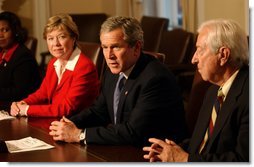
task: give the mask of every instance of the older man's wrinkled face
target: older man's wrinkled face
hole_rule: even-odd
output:
[[[197,69],[201,75],[203,79],[203,80],[208,81],[212,83],[216,83],[218,78],[217,77],[217,72],[220,66],[219,64],[220,64],[219,56],[217,55],[220,53],[213,53],[210,48],[206,45],[206,40],[208,32],[209,34],[208,30],[204,29],[203,31],[199,33],[198,38],[196,44],[196,51],[193,56],[192,61],[193,64],[197,64]]]

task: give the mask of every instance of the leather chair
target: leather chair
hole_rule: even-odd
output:
[[[89,42],[93,42],[100,43],[99,36],[101,26],[103,22],[107,19],[107,15],[103,13],[96,13],[92,14],[70,14],[71,17],[78,27],[79,33],[79,40],[82,41]]]
[[[167,30],[169,22],[169,19],[165,18],[154,17],[148,16],[143,16],[141,19],[141,26],[144,32],[144,50],[154,52],[159,52],[159,47],[161,39],[162,33],[162,32]],[[161,53],[163,53],[162,51]]]
[[[87,42],[79,41],[78,44],[82,52],[92,60],[96,67],[98,72],[99,79],[101,80],[103,76],[103,74],[105,70],[105,61],[100,44],[92,42]]]
[[[195,66],[191,63],[191,59],[195,49],[195,35],[192,33],[179,28],[177,28],[172,30],[163,32],[159,48],[159,52],[163,53],[166,55],[165,62],[166,66],[173,72],[176,77],[179,86],[181,90],[184,102],[185,103],[187,103],[191,88],[195,71]]]
[[[165,60],[165,56],[166,58],[165,54],[156,52],[146,51],[142,51],[146,54],[148,54],[153,56],[159,60],[160,62],[164,64]]]
[[[159,48],[159,52],[164,53],[165,53],[166,57],[165,60],[165,64],[169,66],[170,69],[174,72],[178,72],[178,70],[186,70],[185,68],[193,67],[191,64],[191,58],[194,52],[195,45],[194,42],[194,34],[192,33],[179,28],[168,31],[164,31],[162,34],[161,40]]]
[[[211,83],[203,80],[199,72],[196,70],[194,74],[194,78],[192,84],[191,90],[189,96],[187,104],[185,109],[185,113],[186,123],[189,131],[189,135],[192,135],[197,119],[201,106],[203,102],[204,97],[207,90],[211,85]]]
[[[25,44],[26,47],[32,51],[33,56],[36,56],[36,53],[38,41],[37,38],[30,36],[29,36],[26,41]]]

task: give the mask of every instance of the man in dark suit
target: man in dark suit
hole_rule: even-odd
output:
[[[225,20],[219,19],[205,22],[201,26],[198,31],[199,33],[196,45],[197,49],[192,59],[192,63],[197,64],[197,68],[204,80],[212,83],[214,85],[209,88],[202,105],[194,131],[191,138],[188,142],[182,143],[182,147],[171,140],[167,139],[164,141],[154,138],[148,140],[153,144],[149,147],[144,147],[143,150],[149,152],[143,157],[152,161],[175,162],[200,161],[230,162],[237,161],[249,161],[249,77],[248,54],[248,44],[246,35],[237,23],[231,20]],[[214,105],[216,95],[220,97],[221,101]],[[217,95],[218,89],[220,93]]]
[[[59,121],[52,122],[50,128],[50,135],[52,135],[54,140],[60,140],[68,142],[76,142],[83,141],[87,144],[93,143],[97,144],[118,145],[133,145],[140,146],[144,145],[150,137],[155,136],[159,138],[169,138],[178,142],[182,140],[186,134],[186,130],[184,117],[183,104],[179,89],[173,75],[165,66],[152,56],[145,54],[141,51],[143,46],[143,32],[138,21],[132,18],[124,17],[111,17],[104,22],[101,28],[100,38],[104,56],[109,67],[105,73],[100,95],[93,106],[68,119],[64,117]],[[120,90],[119,104],[115,104],[117,100],[116,92]],[[124,85],[121,91],[118,85]]]

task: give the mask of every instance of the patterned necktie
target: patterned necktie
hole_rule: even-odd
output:
[[[220,87],[217,94],[217,98],[216,99],[213,107],[212,112],[210,119],[209,124],[207,129],[203,140],[200,146],[199,153],[201,153],[205,146],[208,140],[212,135],[213,134],[214,126],[217,118],[217,114],[218,115],[221,108],[221,106],[223,102],[224,96],[222,91],[222,87]]]
[[[113,102],[114,110],[114,122],[116,125],[116,121],[117,113],[118,105],[120,97],[121,92],[123,88],[126,78],[124,76],[122,72],[119,76],[115,89],[114,94],[114,104]]]

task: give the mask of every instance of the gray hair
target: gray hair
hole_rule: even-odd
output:
[[[247,36],[245,32],[243,30],[238,23],[232,20],[220,19],[216,19],[214,20],[210,20],[205,22],[198,28],[198,32],[200,32],[205,29],[209,29],[209,33],[207,35],[206,43],[209,48],[215,53],[218,52],[218,49],[223,46],[229,48],[231,52],[231,58],[230,62],[234,65],[240,67],[245,64],[248,65],[249,63],[249,53]]]
[[[101,27],[100,34],[104,33],[105,32],[109,32],[119,28],[121,28],[124,34],[124,39],[132,48],[139,40],[141,43],[143,48],[144,41],[143,38],[143,31],[139,22],[139,21],[134,18],[121,16],[114,16],[116,17],[111,17],[106,20],[102,25]]]

